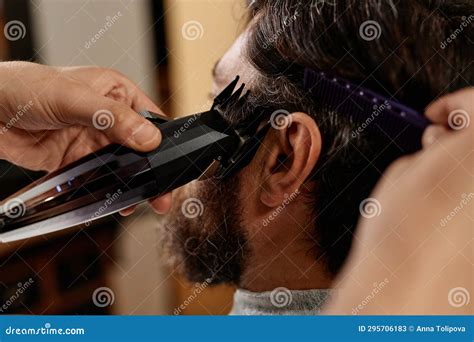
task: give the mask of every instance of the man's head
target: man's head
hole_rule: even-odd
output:
[[[214,93],[218,92],[238,74],[251,90],[248,106],[228,113],[227,118],[232,123],[252,119],[255,108],[263,106],[275,108],[274,122],[252,162],[225,182],[210,180],[192,183],[177,194],[166,237],[173,258],[191,281],[231,282],[256,291],[270,290],[277,286],[299,289],[327,287],[347,257],[360,213],[359,204],[367,198],[387,166],[402,154],[399,147],[386,136],[357,131],[359,123],[335,111],[330,111],[319,105],[303,87],[304,68],[331,72],[400,101],[422,112],[428,103],[437,97],[468,85],[473,81],[468,48],[464,46],[473,33],[467,29],[461,33],[467,37],[452,40],[444,49],[442,44],[474,9],[470,1],[415,1],[405,2],[369,0],[357,1],[320,1],[263,0],[251,2],[252,18],[247,28],[216,66],[214,73]],[[198,215],[189,211],[189,204],[197,205]],[[291,115],[279,116],[283,112]]]

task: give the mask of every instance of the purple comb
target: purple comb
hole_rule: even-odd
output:
[[[304,75],[304,87],[315,96],[315,100],[319,101],[328,108],[353,118],[359,125],[352,133],[354,138],[366,130],[371,133],[389,137],[404,153],[411,153],[421,149],[421,140],[423,132],[430,123],[422,114],[398,102],[376,93],[368,89],[350,82],[342,78],[335,77],[325,72],[319,72],[306,68]]]

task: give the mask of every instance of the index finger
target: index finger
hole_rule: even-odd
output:
[[[112,95],[110,97],[116,100],[122,100],[133,109],[138,112],[142,110],[149,110],[161,114],[163,114],[160,108],[132,81],[127,77],[118,71],[113,69],[91,66],[83,66],[79,67],[65,67],[61,68],[64,72],[78,80],[88,85],[93,89],[102,95]]]

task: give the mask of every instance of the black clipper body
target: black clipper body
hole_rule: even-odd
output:
[[[160,129],[163,141],[157,149],[149,153],[140,153],[119,145],[110,145],[38,180],[29,186],[5,200],[0,206],[0,242],[7,242],[44,234],[81,224],[106,216],[153,197],[166,193],[202,176],[216,175],[221,178],[247,164],[255,152],[257,143],[252,137],[256,135],[257,124],[248,125],[245,129],[231,127],[222,116],[224,111],[240,101],[245,101],[246,95],[242,96],[243,86],[234,92],[238,77],[215,99],[211,110],[174,120],[149,112],[140,113]]]

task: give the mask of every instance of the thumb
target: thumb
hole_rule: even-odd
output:
[[[153,124],[132,110],[127,106],[116,102],[110,109],[100,109],[93,113],[92,118],[92,126],[97,129],[103,131],[111,140],[115,142],[139,151],[149,151],[157,147],[161,141],[161,134],[158,128]]]
[[[425,113],[428,118],[434,123],[449,126],[454,129],[458,128],[459,122],[468,124],[471,118],[474,114],[474,101],[472,101],[474,94],[474,87],[465,88],[444,96],[438,99],[428,106]]]

